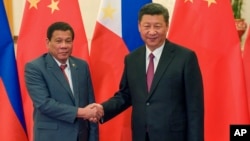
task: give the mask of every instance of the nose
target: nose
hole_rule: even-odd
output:
[[[62,41],[60,45],[61,48],[66,48],[67,46],[67,45],[66,41]]]
[[[147,32],[152,35],[153,35],[157,33],[154,29],[151,29]]]

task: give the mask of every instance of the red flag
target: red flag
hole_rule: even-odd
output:
[[[18,79],[14,48],[14,43],[11,35],[10,30],[8,23],[7,17],[4,6],[3,1],[0,1],[0,22],[1,20],[0,29],[0,65],[1,63],[0,72],[0,141],[27,141],[28,139],[26,133],[26,129],[24,119],[22,103],[20,89]]]
[[[2,81],[1,76],[0,78],[0,118],[0,140],[5,141],[28,141],[25,130],[23,127],[17,114],[14,110],[12,106],[13,103],[9,102],[11,101],[9,96],[5,89],[5,87]],[[16,102],[19,99],[15,99]],[[21,99],[20,100],[21,102]]]
[[[250,70],[250,24],[248,27],[248,31],[247,33],[245,42],[244,47],[243,57],[244,69],[246,82],[247,90],[248,101],[249,109],[249,114],[250,112],[250,72],[249,74]]]
[[[229,130],[230,124],[249,124],[249,119],[246,95],[246,91],[240,47],[240,41],[235,26],[231,5],[229,0],[176,0],[175,6],[169,32],[169,39],[196,51],[203,76],[205,100],[205,141],[229,141]]]
[[[24,107],[25,119],[27,124],[27,128],[30,140],[32,140],[32,131],[33,125],[32,112],[33,110],[32,103],[25,87],[24,80],[24,67],[25,63],[41,55],[45,52],[47,52],[45,41],[46,39],[46,34],[48,26],[57,21],[61,21],[68,22],[73,28],[75,32],[73,55],[88,61],[88,46],[86,37],[79,6],[78,0],[37,0],[33,1],[26,1],[22,22],[17,44],[17,54],[18,68],[22,95]]]
[[[101,2],[100,7],[93,38],[92,40],[90,57],[92,78],[93,82],[96,99],[98,103],[102,102],[113,96],[118,89],[123,69],[123,64],[125,55],[129,53],[129,52],[143,44],[138,31],[138,25],[137,14],[139,10],[143,4],[151,2],[151,0],[124,0],[126,1],[118,0],[106,0]],[[100,141],[131,141],[131,129],[130,124],[131,113],[129,109],[106,123],[100,126]]]

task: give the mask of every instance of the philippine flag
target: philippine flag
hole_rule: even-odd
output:
[[[0,65],[1,63],[0,72],[0,141],[27,141],[26,129],[24,120],[20,90],[18,80],[17,70],[14,49],[14,44],[12,39],[4,6],[3,1],[1,0],[0,3],[0,39]]]
[[[118,89],[124,65],[123,64],[125,55],[132,51],[136,48],[144,44],[140,37],[138,29],[138,14],[139,10],[144,4],[152,2],[151,0],[108,0],[103,0],[101,2],[96,24],[91,45],[90,57],[90,61],[92,77],[96,99],[98,103],[102,102],[113,96]],[[108,141],[112,140],[119,141],[131,141],[130,114],[130,109],[116,117],[110,121],[100,126],[100,141]]]

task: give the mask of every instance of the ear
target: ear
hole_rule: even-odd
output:
[[[48,49],[50,45],[50,41],[47,37],[46,40],[46,45],[47,49]]]
[[[138,29],[140,33],[141,31],[141,29],[140,22],[138,22]]]

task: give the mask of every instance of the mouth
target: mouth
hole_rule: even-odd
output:
[[[61,52],[63,53],[59,53],[59,55],[63,56],[67,56],[68,54],[68,52]]]
[[[58,54],[68,54],[68,52],[61,52]]]
[[[153,42],[154,41],[158,39],[156,38],[148,38],[148,40]]]

